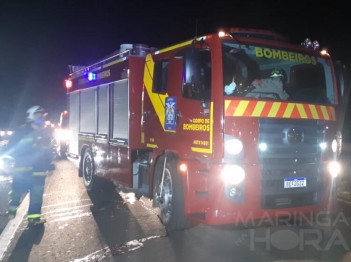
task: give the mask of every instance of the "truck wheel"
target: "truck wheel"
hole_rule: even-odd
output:
[[[90,149],[89,148],[85,150],[82,161],[82,173],[84,185],[88,192],[91,192],[96,191],[101,189],[102,181],[103,183],[102,179],[94,175],[95,168],[94,165],[94,161],[92,153]]]
[[[67,147],[66,143],[62,143],[61,141],[59,148],[59,153],[61,158],[65,159],[66,157]]]
[[[61,159],[66,159],[66,150],[61,148],[60,149],[59,154]]]
[[[187,226],[187,220],[185,216],[184,205],[184,193],[182,179],[180,175],[177,170],[177,161],[173,160],[167,161],[164,172],[164,179],[162,184],[162,175],[164,163],[164,157],[161,157],[156,165],[155,171],[153,198],[153,205],[159,208],[159,216],[162,222],[165,226],[167,231],[172,231],[185,229]],[[162,193],[161,190],[161,185],[162,187]]]

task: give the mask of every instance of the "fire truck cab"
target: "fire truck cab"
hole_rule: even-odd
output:
[[[161,219],[168,230],[184,229],[189,221],[213,225],[240,223],[252,219],[259,219],[264,216],[275,217],[298,212],[302,214],[330,211],[335,198],[335,186],[334,179],[340,171],[340,164],[336,161],[341,149],[341,136],[337,123],[343,87],[337,85],[336,70],[329,55],[318,50],[318,42],[312,42],[308,39],[301,45],[292,45],[283,36],[268,31],[233,28],[227,31],[195,38],[163,49],[152,48],[145,45],[124,44],[119,51],[96,63],[73,72],[66,81],[68,92],[70,138],[68,156],[79,167],[79,173],[88,191],[103,190],[107,180],[143,195],[152,198],[154,206],[159,209]]]

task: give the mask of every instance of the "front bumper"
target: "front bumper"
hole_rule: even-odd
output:
[[[185,195],[186,216],[191,220],[205,224],[213,225],[232,224],[258,220],[265,218],[287,217],[305,214],[324,212],[329,212],[335,204],[335,186],[333,180],[324,167],[323,167],[318,179],[313,180],[313,177],[307,177],[307,186],[303,188],[292,188],[284,189],[284,176],[280,179],[270,180],[262,175],[264,171],[261,165],[244,166],[245,174],[245,178],[243,182],[236,186],[226,185],[220,176],[223,165],[213,165],[205,167],[197,164],[189,165],[188,172],[185,182],[188,186]],[[230,191],[233,186],[235,190]]]

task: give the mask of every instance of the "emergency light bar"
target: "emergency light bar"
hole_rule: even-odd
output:
[[[72,87],[72,85],[73,85],[71,80],[70,79],[66,79],[65,82],[65,87],[68,89]]]
[[[306,38],[304,42],[301,43],[301,45],[306,47],[307,48],[312,48],[314,50],[318,50],[320,46],[319,42],[316,40],[312,42],[309,38]]]
[[[89,81],[93,81],[96,80],[96,73],[92,72],[89,72],[88,75],[88,79]]]

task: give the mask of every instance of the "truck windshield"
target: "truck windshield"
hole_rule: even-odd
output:
[[[222,42],[223,58],[223,72],[224,94],[230,96],[264,99],[285,100],[298,102],[315,103],[335,104],[336,103],[330,59],[305,53],[297,52],[290,50],[240,44],[228,41]]]

